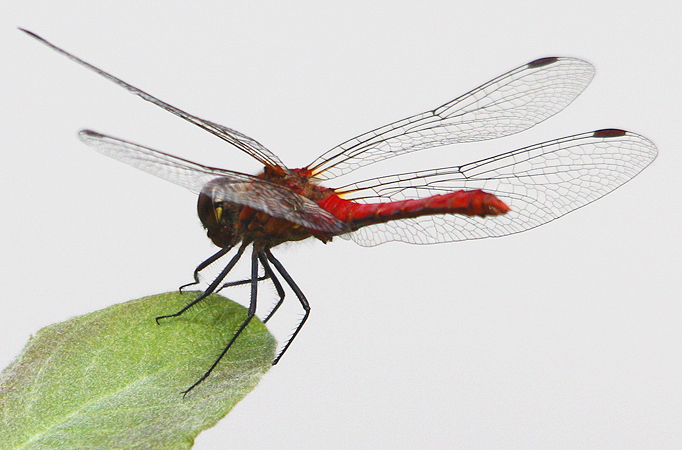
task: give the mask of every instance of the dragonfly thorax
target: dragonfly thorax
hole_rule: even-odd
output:
[[[206,184],[199,195],[197,206],[197,212],[208,236],[215,245],[222,248],[231,247],[240,242],[253,242],[256,247],[265,248],[270,248],[288,241],[299,241],[315,235],[310,229],[280,217],[276,217],[250,206],[234,202],[226,199],[233,195],[241,190],[249,191],[248,184],[236,183],[224,178],[217,178]]]

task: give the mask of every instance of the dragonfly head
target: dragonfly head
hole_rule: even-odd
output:
[[[212,189],[209,183],[201,192],[198,199],[197,208],[198,215],[204,227],[207,231],[207,235],[216,246],[223,248],[234,245],[237,239],[235,232],[235,226],[240,207],[237,204],[226,201],[218,197]]]

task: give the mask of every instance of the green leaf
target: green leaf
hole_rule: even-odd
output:
[[[218,295],[212,295],[178,318],[165,319],[157,326],[154,317],[175,312],[195,298],[197,293],[167,293],[131,301],[45,327],[32,337],[18,358],[0,374],[0,446],[3,450],[18,449],[190,449],[198,433],[216,424],[240,400],[252,390],[271,365],[276,347],[275,340],[260,321],[254,318],[210,376],[185,396],[181,393],[200,378],[215,360],[246,316],[245,308]]]

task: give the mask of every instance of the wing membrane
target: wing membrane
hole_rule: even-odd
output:
[[[345,198],[371,202],[400,200],[425,197],[460,190],[482,189],[495,195],[509,205],[512,211],[504,215],[484,218],[455,215],[422,216],[417,218],[393,221],[362,228],[346,236],[364,246],[372,246],[391,241],[426,244],[503,236],[520,232],[542,225],[590,203],[616,189],[637,175],[656,158],[657,149],[651,141],[640,135],[620,130],[602,130],[562,138],[523,148],[461,166],[408,173],[371,179],[337,189]]]
[[[205,166],[155,150],[89,130],[84,130],[79,133],[79,138],[85,143],[95,148],[98,152],[151,174],[184,187],[195,193],[199,193],[208,182],[220,178],[219,192],[222,199],[235,203],[248,206],[276,217],[283,218],[311,229],[336,233],[346,230],[346,225],[314,202],[290,190],[252,175]]]
[[[594,67],[587,62],[573,58],[544,58],[521,66],[437,108],[387,125],[351,139],[330,150],[321,156],[308,167],[318,179],[330,179],[370,164],[395,156],[436,146],[493,139],[521,132],[554,115],[570,104],[588,85],[594,74]]]

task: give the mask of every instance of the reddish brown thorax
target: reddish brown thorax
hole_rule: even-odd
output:
[[[224,200],[220,196],[220,184],[228,181],[218,178],[206,184],[199,195],[197,207],[198,215],[212,242],[219,247],[224,248],[243,242],[252,242],[257,246],[271,248],[284,242],[301,240],[311,237],[315,237],[327,243],[334,236],[316,230],[312,230],[282,218],[275,217],[250,207]],[[316,202],[334,194],[333,190],[316,185],[311,180],[311,172],[303,169],[286,171],[279,167],[266,167],[258,177],[291,190]]]

